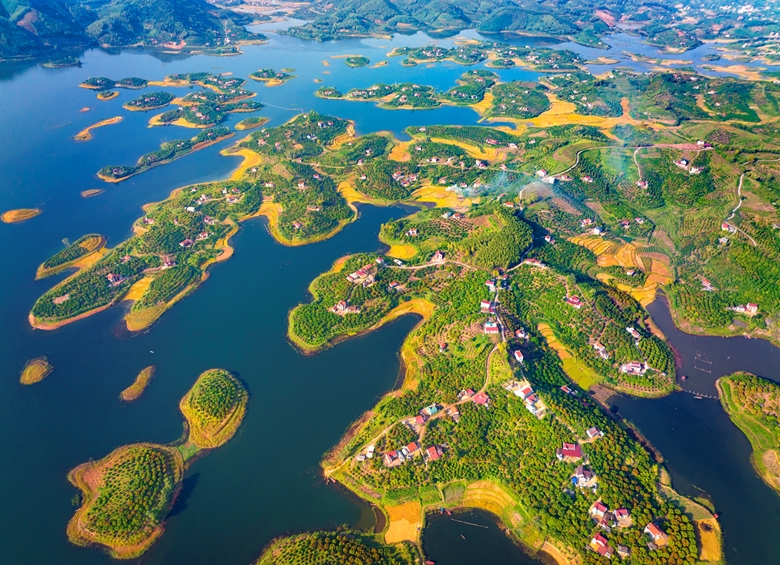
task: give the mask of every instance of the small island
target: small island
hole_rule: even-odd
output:
[[[68,480],[81,491],[81,505],[67,526],[67,536],[72,543],[82,546],[96,545],[105,548],[112,557],[119,559],[132,559],[142,556],[164,532],[164,523],[181,489],[185,470],[206,447],[198,443],[205,437],[212,440],[207,447],[216,447],[227,442],[238,428],[246,410],[247,393],[240,381],[224,370],[212,369],[202,374],[181,402],[190,410],[183,440],[167,445],[139,443],[119,447],[102,459],[81,464],[68,474]],[[193,424],[192,417],[197,425],[203,424],[195,441],[191,435]],[[213,422],[224,422],[221,426]]]
[[[217,143],[234,135],[227,127],[207,130],[190,139],[186,139],[164,142],[159,150],[148,153],[140,158],[135,166],[114,166],[110,165],[102,168],[97,174],[100,179],[106,182],[118,183],[155,167],[169,163],[179,158]]]
[[[48,259],[38,267],[36,274],[36,280],[42,279],[53,275],[74,266],[78,262],[101,250],[105,245],[105,238],[98,234],[88,234],[81,237],[73,243],[68,246]]]
[[[99,121],[87,127],[74,136],[74,139],[78,141],[89,141],[93,139],[92,131],[98,128],[119,123],[124,119],[121,115],[114,117]]]
[[[748,373],[736,373],[719,379],[717,385],[722,405],[732,421],[747,437],[753,447],[752,464],[765,483],[780,493],[780,431],[778,431],[777,421],[780,416],[780,384]]]
[[[364,56],[353,56],[345,58],[345,64],[352,68],[358,68],[366,66],[370,63],[370,59]]]
[[[153,91],[155,92],[150,92],[136,99],[130,101],[124,104],[123,108],[132,111],[149,111],[162,108],[168,105],[174,100],[175,96],[172,94],[162,91]]]
[[[283,71],[278,72],[272,69],[261,69],[250,74],[249,77],[254,80],[260,82],[265,82],[267,87],[279,86],[292,79],[296,76]]]
[[[180,408],[189,426],[189,442],[199,449],[209,449],[219,447],[233,437],[240,425],[246,412],[248,397],[247,393],[241,382],[226,371],[219,369],[213,369],[203,373],[180,403]]]
[[[137,400],[143,393],[150,382],[156,371],[156,367],[152,365],[143,369],[137,376],[134,382],[120,393],[120,399],[125,402],[129,402]]]
[[[91,198],[105,192],[103,189],[86,189],[88,190],[81,191],[80,195],[84,198]]]
[[[98,92],[97,97],[98,100],[105,101],[111,100],[119,96],[119,93],[116,91],[100,91],[102,92]]]
[[[42,381],[55,369],[48,361],[46,357],[39,357],[30,360],[26,363],[21,374],[20,383],[24,385],[31,385]]]
[[[0,220],[4,223],[17,223],[25,221],[34,217],[42,213],[42,210],[38,208],[23,208],[6,211],[0,216]]]
[[[54,60],[51,60],[42,64],[44,68],[52,69],[72,67],[81,67],[82,63],[80,59],[76,56],[67,56],[62,58]]]
[[[79,85],[82,88],[93,90],[103,91],[115,88],[121,88],[135,90],[145,88],[148,84],[148,80],[136,77],[129,77],[116,81],[106,77],[90,77]]]
[[[239,131],[243,131],[248,130],[255,129],[264,125],[270,120],[266,117],[251,117],[243,120],[239,122],[235,125],[235,129]]]

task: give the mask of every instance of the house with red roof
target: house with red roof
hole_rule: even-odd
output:
[[[480,309],[482,313],[487,313],[494,314],[495,312],[495,308],[491,302],[492,301],[486,300],[482,300],[480,303]]]
[[[570,297],[565,297],[564,300],[566,303],[572,306],[577,309],[579,309],[582,307],[582,303],[578,296],[572,296]]]
[[[499,325],[495,322],[486,322],[484,326],[484,333],[487,334],[496,334],[500,333]]]
[[[522,364],[524,361],[524,357],[523,353],[519,350],[515,350],[513,353],[514,357],[517,362]]]
[[[441,456],[443,452],[441,447],[435,445],[428,448],[425,453],[426,458],[428,462],[432,462],[438,460]]]
[[[663,545],[668,541],[668,537],[666,533],[661,530],[655,523],[651,522],[647,524],[644,530],[644,533],[648,534],[654,543],[658,545]]]
[[[489,407],[490,399],[489,395],[485,392],[481,392],[471,397],[474,403],[482,406]]]
[[[586,430],[586,433],[589,439],[595,439],[603,437],[604,433],[602,431],[595,427],[591,427]]]
[[[613,548],[609,546],[607,539],[601,534],[596,534],[591,540],[589,546],[592,550],[599,554],[605,557],[610,558],[614,552]]]
[[[622,507],[615,510],[614,513],[615,519],[619,522],[623,522],[630,519],[630,512],[625,508]]]
[[[582,459],[583,455],[582,449],[580,445],[576,443],[570,443],[564,442],[562,448],[558,448],[556,451],[556,457],[560,460],[574,460],[574,461]]]

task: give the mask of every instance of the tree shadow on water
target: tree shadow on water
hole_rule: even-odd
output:
[[[200,474],[196,473],[191,476],[184,478],[182,482],[182,487],[180,492],[169,515],[170,518],[183,512],[187,507],[187,501],[194,490],[199,480]]]

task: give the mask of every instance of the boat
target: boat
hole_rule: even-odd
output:
[[[684,381],[688,378],[687,377],[686,375],[682,375],[681,378],[682,381]]]
[[[703,397],[701,395],[697,394],[695,395],[695,399],[702,399]]]
[[[461,534],[460,537],[465,540],[466,539],[464,535]]]
[[[423,563],[426,565],[435,565],[435,562],[432,560],[427,560]]]

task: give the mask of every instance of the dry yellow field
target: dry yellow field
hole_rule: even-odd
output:
[[[251,136],[248,136],[238,142],[232,147],[222,150],[219,154],[226,156],[239,156],[243,158],[241,165],[232,173],[230,180],[239,180],[245,175],[248,170],[259,165],[262,161],[262,157],[257,153],[248,149],[239,147],[240,143],[251,138]]]
[[[396,245],[392,245],[386,255],[390,257],[399,259],[403,260],[413,258],[417,253],[417,249],[413,245],[409,244],[398,244]]]
[[[135,301],[139,300],[149,287],[149,286],[154,279],[154,277],[147,275],[132,285],[125,297],[125,300],[130,300]]]
[[[469,144],[464,142],[451,139],[432,137],[430,141],[437,143],[452,145],[456,146],[466,151],[471,156],[477,159],[481,159],[491,161],[498,159],[500,157],[500,153],[495,148],[491,147],[485,150],[475,145]]]
[[[540,332],[546,339],[549,346],[556,351],[561,359],[564,360],[572,357],[571,353],[567,350],[563,344],[559,342],[552,329],[548,324],[540,323],[537,327]]]
[[[413,197],[420,202],[432,202],[438,207],[445,207],[457,209],[463,209],[467,208],[471,205],[472,200],[468,198],[461,200],[455,192],[447,190],[445,187],[432,186],[428,185],[418,189],[413,193]]]
[[[410,156],[407,150],[411,143],[412,142],[401,142],[394,146],[389,154],[388,159],[399,162],[404,162],[409,160]]]
[[[355,134],[354,123],[350,122],[345,133],[335,137],[329,147],[330,150],[337,150],[347,143],[355,139]]]
[[[337,191],[345,198],[349,204],[358,203],[371,203],[372,201],[370,198],[356,190],[350,181],[340,181]]]
[[[499,486],[490,481],[477,481],[468,485],[461,501],[462,506],[478,508],[489,511],[499,516],[503,515],[505,510],[509,508],[515,504],[511,496]]]
[[[716,519],[713,518],[704,520],[697,520],[693,522],[695,529],[696,536],[699,547],[699,560],[706,562],[720,562],[722,558],[722,549],[719,535],[720,527]]]
[[[407,541],[414,543],[418,541],[422,524],[422,508],[419,501],[415,501],[395,506],[389,506],[384,508],[388,518],[388,528],[385,534],[385,543],[389,544]]]

